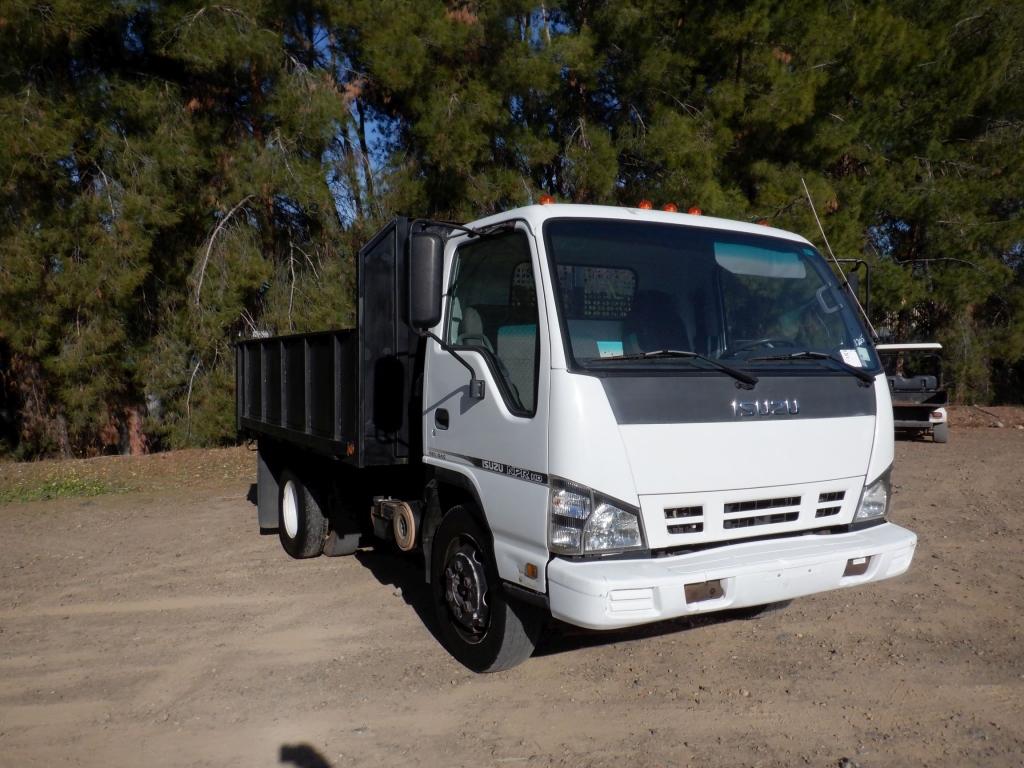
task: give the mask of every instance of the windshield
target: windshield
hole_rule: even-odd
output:
[[[642,357],[642,353],[666,350],[685,351],[750,369],[790,366],[816,367],[837,365],[797,353],[816,352],[857,368],[877,369],[878,361],[859,320],[828,265],[812,246],[780,238],[669,224],[588,219],[552,219],[545,224],[545,237],[569,352],[577,365],[586,368],[607,368],[619,365],[710,367],[696,357],[663,355]]]
[[[934,389],[942,384],[941,358],[937,351],[899,348],[890,348],[878,350],[882,365],[890,381],[890,388],[913,389],[917,390]]]

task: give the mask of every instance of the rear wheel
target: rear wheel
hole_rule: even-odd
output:
[[[282,471],[279,483],[279,537],[282,545],[286,552],[293,557],[299,559],[319,556],[322,552],[328,528],[328,522],[322,511],[319,501],[309,487],[291,470],[286,469]]]
[[[507,599],[497,572],[488,537],[474,516],[472,505],[455,506],[442,520],[434,536],[431,561],[431,589],[440,637],[446,648],[460,662],[476,672],[493,672],[511,668],[526,660],[532,653],[543,627],[543,616],[538,609]]]
[[[937,443],[948,443],[949,431],[948,423],[941,423],[935,425],[933,428],[933,440]]]

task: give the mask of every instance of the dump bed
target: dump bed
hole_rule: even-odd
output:
[[[407,257],[408,219],[400,218],[394,220],[361,249],[358,260],[358,304],[356,328],[241,340],[236,345],[236,420],[239,436],[290,444],[361,467],[403,464],[421,456],[418,402],[414,404],[413,385],[423,368],[419,337],[407,323]]]
[[[358,339],[356,330],[338,330],[278,337],[247,340],[237,343],[237,415],[240,431],[253,436],[265,435],[283,441],[300,444],[319,453],[346,458],[356,457],[358,450]]]

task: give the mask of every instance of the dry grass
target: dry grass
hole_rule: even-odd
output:
[[[255,480],[255,455],[244,446],[224,449],[195,449],[140,456],[113,456],[84,459],[0,463],[0,504],[41,501],[70,497],[85,497],[116,493],[186,487],[231,481]]]

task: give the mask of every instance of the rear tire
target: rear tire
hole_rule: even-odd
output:
[[[942,423],[934,425],[933,429],[933,440],[937,443],[947,443],[949,438],[949,430],[948,423]]]
[[[328,529],[328,520],[324,515],[319,501],[307,485],[292,470],[284,469],[281,474],[279,482],[278,527],[279,536],[282,546],[289,555],[297,559],[301,559],[319,556],[322,552]]]
[[[468,504],[452,508],[439,525],[433,539],[431,562],[431,590],[440,638],[448,651],[462,664],[475,672],[496,672],[514,667],[530,657],[543,629],[544,616],[536,607],[508,600],[497,572],[489,538],[473,513],[476,507]]]

